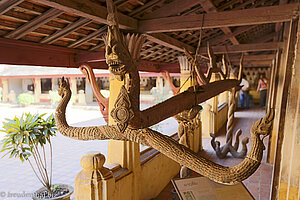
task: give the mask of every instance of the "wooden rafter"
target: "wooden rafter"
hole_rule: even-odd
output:
[[[104,60],[104,52],[98,52],[90,55],[91,52],[67,48],[65,47],[59,47],[47,44],[38,44],[30,42],[21,41],[10,39],[0,38],[0,50],[1,54],[0,61],[1,64],[26,65],[40,66],[55,67],[67,67],[65,68],[73,67],[77,68],[81,64],[87,62],[94,68],[103,69],[108,69],[108,67]],[[179,72],[179,65],[166,63],[145,61],[141,61],[139,67],[140,71],[154,72],[158,72],[162,71],[167,70],[171,72]],[[103,58],[102,60],[98,58]]]
[[[205,0],[207,1],[201,1],[200,3],[204,10],[208,13],[213,12],[217,12],[217,10],[213,3],[209,0]],[[224,32],[225,35],[230,35],[229,39],[232,43],[233,44],[238,45],[236,44],[240,44],[238,40],[233,35],[231,29],[228,27],[223,27],[219,28]]]
[[[63,0],[65,1],[57,0],[32,0],[54,8],[55,8],[84,17],[95,21],[101,23],[106,24],[108,23],[106,19],[107,15],[107,8],[96,3],[91,0],[85,0],[84,2],[80,0]],[[131,17],[125,15],[119,12],[118,16],[120,27],[124,29],[136,29],[137,27],[137,20]]]
[[[223,42],[231,37],[234,37],[240,34],[248,31],[256,27],[258,25],[255,25],[251,26],[246,26],[240,27],[233,31],[231,34],[223,35],[220,36],[211,41],[210,42],[211,45],[213,45]]]
[[[272,61],[275,57],[275,55],[273,54],[263,54],[261,55],[244,55],[243,60],[243,62],[258,61]],[[229,56],[230,61],[233,62],[240,62],[240,56]]]
[[[157,33],[151,33],[153,34],[148,34],[146,35],[147,39],[151,41],[162,45],[179,51],[184,52],[184,48],[185,48],[191,52],[194,52],[195,50],[195,48],[190,45],[187,44],[176,39],[165,34]]]
[[[0,15],[1,15],[9,10],[13,7],[23,2],[25,0],[2,0],[0,3]]]
[[[70,45],[68,46],[74,48],[75,48],[81,45],[86,42],[87,42],[92,39],[100,35],[105,33],[107,29],[107,26],[105,25],[98,30],[78,40]]]
[[[271,60],[265,60],[259,61],[255,60],[253,61],[243,61],[243,67],[269,67],[271,66],[272,62]],[[235,61],[231,63],[234,65],[239,65],[240,62],[239,61]]]
[[[197,0],[187,0],[183,1],[179,0],[176,0],[166,5],[149,14],[150,15],[145,15],[143,18],[163,17],[170,16],[183,12],[183,11],[188,9],[199,3],[199,1]],[[163,33],[155,33],[151,34],[146,35],[148,39],[149,40],[167,47],[177,50],[181,52],[184,52],[184,48],[190,51],[190,52],[194,52],[195,48],[194,47]]]
[[[160,2],[160,0],[151,0],[147,2],[147,3],[140,7],[136,9],[132,12],[129,15],[129,16],[136,17],[140,14],[144,12],[148,9],[150,9],[156,5],[156,4]]]
[[[61,30],[54,33],[55,34],[50,35],[42,40],[41,39],[41,43],[46,43],[50,44],[69,34],[74,31],[75,31],[80,28],[90,23],[92,20],[85,18],[82,17],[75,22],[70,24],[66,27]]]
[[[6,35],[5,37],[13,39],[19,39],[25,35],[31,32],[39,27],[55,18],[63,13],[63,11],[53,8],[51,8],[45,12],[41,15],[28,22],[11,32]]]
[[[282,48],[282,43],[278,42],[272,42],[268,43],[255,43],[249,44],[231,45],[226,47],[224,46],[214,46],[212,47],[214,54],[234,53],[249,52],[253,52],[266,51],[275,50],[279,48]],[[206,47],[202,47],[200,50],[200,54],[207,54],[207,49]]]
[[[178,14],[200,3],[204,1],[203,0],[199,1],[200,0],[183,0],[185,1],[180,0],[176,0],[158,9],[151,13],[147,14],[141,18],[146,19],[151,19],[158,18],[167,17]]]
[[[277,6],[273,6],[233,11],[219,12],[196,15],[190,16],[182,16],[162,18],[147,20],[140,20],[139,25],[138,31],[146,33],[163,32],[167,32],[187,30],[197,30],[201,28],[215,28],[222,27],[239,26],[260,24],[281,22],[288,21],[293,17],[295,12],[299,9],[299,2],[294,4],[290,4]],[[204,18],[204,21],[201,20]]]

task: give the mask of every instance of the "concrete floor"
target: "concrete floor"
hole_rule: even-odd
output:
[[[255,200],[268,200],[270,195],[271,183],[273,165],[266,163],[266,157],[267,151],[265,149],[262,163],[255,173],[243,182],[245,186],[252,195]],[[241,141],[245,137],[250,137],[250,129],[254,122],[259,119],[263,117],[265,113],[263,109],[259,108],[252,108],[248,110],[242,110],[235,112],[235,119],[234,123],[235,129],[233,130],[241,129],[243,133],[240,138]],[[219,164],[226,166],[233,166],[241,162],[243,160],[238,158],[233,158],[230,154],[224,159],[220,159],[216,156],[214,151],[210,144],[210,139],[203,139],[203,150],[200,154],[209,159]],[[163,200],[172,199],[171,191],[173,190],[173,186],[170,182],[155,200]],[[221,142],[221,147],[225,142],[225,135],[226,131],[225,126],[218,132],[216,140]],[[268,142],[269,136],[264,141],[265,146],[268,147]],[[248,153],[251,146],[251,142],[249,142],[247,146],[248,146]]]

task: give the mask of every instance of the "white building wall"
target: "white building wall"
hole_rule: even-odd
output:
[[[23,93],[22,80],[23,79],[8,79],[9,93],[12,89],[14,91],[16,95],[21,94],[19,93]]]

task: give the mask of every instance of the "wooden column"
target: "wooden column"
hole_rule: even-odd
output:
[[[202,137],[205,138],[211,138],[210,133],[212,133],[214,128],[214,123],[213,118],[214,120],[214,114],[211,110],[212,106],[208,103],[206,102],[202,105],[203,109],[201,113],[201,121],[203,125],[202,128]]]
[[[188,89],[188,88],[197,84],[196,79],[192,79],[191,75],[192,67],[191,65],[185,56],[180,56],[178,58],[180,66],[180,73],[181,71],[180,80],[180,92],[182,92]],[[190,147],[193,151],[197,152],[202,149],[202,129],[200,117],[200,113],[193,121],[194,128],[194,134],[189,137],[190,142],[189,140]]]
[[[269,88],[269,96],[267,106],[268,109],[273,108],[275,108],[276,102],[276,98],[278,89],[278,83],[279,69],[281,65],[281,63],[282,51],[278,49],[276,53],[276,56],[274,60],[273,60],[271,72],[271,78]],[[276,142],[277,137],[276,132],[272,132],[269,137],[268,149],[267,156],[267,162],[271,163],[273,164],[275,160]]]
[[[300,150],[300,86],[300,47],[299,38],[300,40],[299,19],[293,20],[291,28],[291,44],[293,48],[290,48],[289,51],[287,62],[288,67],[290,68],[288,76],[289,80],[286,80],[289,82],[288,95],[284,97],[287,99],[286,109],[284,123],[282,146],[281,154],[282,156],[280,164],[279,185],[278,195],[278,199],[288,200],[289,199],[299,199],[300,195],[300,162],[299,158]],[[294,50],[292,53],[290,50]],[[275,163],[276,166],[279,163]]]
[[[212,121],[213,119],[213,126],[212,133],[216,135],[216,134],[218,130],[218,125],[217,127],[218,121],[218,109],[219,99],[218,95],[206,101],[206,103],[210,104],[211,106],[211,110],[213,114],[212,117],[213,117]],[[215,81],[220,80],[220,75],[215,73],[213,73],[211,77],[210,82],[214,82]]]
[[[277,90],[275,109],[276,114],[273,125],[272,137],[276,137],[276,148],[274,154],[274,161],[273,178],[271,198],[274,199],[299,199],[299,186],[300,174],[299,176],[300,163],[298,157],[300,152],[299,121],[299,94],[300,96],[299,87],[299,70],[300,58],[299,54],[300,50],[299,39],[299,20],[297,17],[284,25],[284,35],[285,47],[283,53],[283,57],[278,75],[278,87],[274,90]],[[271,153],[270,160],[272,157]]]

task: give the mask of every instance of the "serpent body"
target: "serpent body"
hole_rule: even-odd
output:
[[[71,91],[68,83],[63,79],[59,89],[59,93],[62,97],[56,110],[55,118],[58,129],[64,136],[79,140],[101,140],[110,139],[128,141],[137,142],[147,146],[151,146],[159,151],[163,154],[182,165],[193,170],[202,175],[216,182],[224,184],[235,184],[244,180],[254,173],[261,163],[264,147],[262,140],[260,139],[260,135],[266,136],[270,133],[271,121],[273,118],[273,110],[270,110],[265,117],[255,122],[251,129],[251,137],[252,147],[248,155],[242,162],[235,166],[231,167],[225,167],[217,164],[197,154],[171,138],[149,128],[143,129],[135,129],[127,128],[123,133],[119,131],[117,127],[115,126],[81,127],[72,127],[68,125],[65,115],[67,105],[71,96]]]

